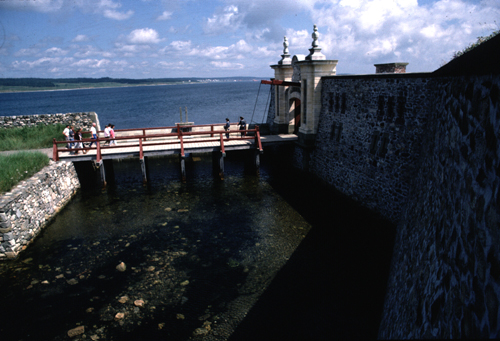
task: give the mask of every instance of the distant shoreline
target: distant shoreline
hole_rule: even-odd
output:
[[[38,92],[43,92],[64,91],[79,90],[98,89],[102,89],[119,88],[128,87],[151,86],[177,85],[184,84],[205,84],[210,82],[195,82],[187,83],[189,82],[183,83],[161,83],[155,84],[131,84],[112,86],[92,86],[88,87],[70,88],[47,89],[33,90],[14,90],[16,89],[8,90],[0,90],[0,94],[3,93],[17,93]]]
[[[83,90],[94,89],[100,89],[119,88],[128,87],[151,86],[179,85],[205,84],[212,83],[221,83],[244,82],[256,82],[256,79],[250,79],[248,80],[238,80],[216,81],[201,81],[185,82],[187,81],[177,82],[160,83],[150,84],[122,84],[118,83],[112,85],[100,86],[93,86],[77,87],[73,88],[71,87],[63,87],[55,89],[45,88],[37,90],[37,89],[22,90],[12,89],[0,89],[0,94],[5,93],[20,93],[35,92],[58,91]]]

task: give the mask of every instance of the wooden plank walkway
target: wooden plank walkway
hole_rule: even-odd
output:
[[[177,154],[181,154],[181,144],[179,138],[148,138],[142,147],[144,156],[155,156]],[[184,153],[207,153],[221,150],[220,137],[207,137],[185,136],[183,138]],[[140,157],[140,148],[136,140],[133,142],[126,140],[120,140],[116,146],[101,148],[101,156],[103,160],[108,159],[120,159],[134,157]],[[224,147],[225,151],[252,149],[256,149],[255,139],[240,139],[232,136],[230,140],[224,141]],[[83,161],[92,161],[96,160],[96,149],[93,149],[84,154],[80,151],[77,155],[72,154],[68,151],[58,151],[59,160],[78,162]],[[290,143],[298,140],[297,135],[291,134],[283,134],[281,135],[270,135],[260,136],[262,146],[273,144]],[[167,141],[173,144],[165,144],[148,146],[148,144],[167,142]],[[134,143],[138,146],[128,147],[120,147],[120,145],[128,145]]]

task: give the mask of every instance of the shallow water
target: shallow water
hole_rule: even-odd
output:
[[[64,340],[71,329],[84,325],[84,333],[74,338],[118,340],[126,339],[171,340],[203,339],[207,340],[280,338],[293,339],[330,339],[335,336],[354,338],[376,337],[392,248],[393,228],[382,219],[344,198],[301,176],[269,152],[263,159],[260,177],[255,175],[247,162],[251,156],[237,151],[227,155],[224,182],[212,178],[211,158],[197,154],[187,162],[187,183],[179,182],[179,167],[177,158],[150,158],[150,185],[142,185],[138,160],[114,162],[115,181],[105,189],[82,190],[16,261],[0,264],[1,340]],[[122,262],[127,266],[123,273],[115,267]]]

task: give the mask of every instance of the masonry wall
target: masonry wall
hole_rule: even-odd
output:
[[[80,186],[79,180],[72,162],[51,162],[49,165],[29,179],[20,183],[9,192],[0,196],[0,260],[16,258],[19,253],[26,248],[48,223],[71,198]]]
[[[429,103],[434,94],[427,74],[413,74],[412,76],[397,75],[347,76],[324,77],[322,87],[322,108],[316,140],[309,164],[309,171],[340,191],[393,221],[397,222],[407,198],[411,179],[414,175],[421,155],[420,151],[425,130],[429,120]]]
[[[383,318],[378,336],[383,339],[422,338],[500,338],[499,310],[500,276],[500,76],[487,75],[434,79],[436,87],[428,132],[423,140],[422,164],[411,186],[408,203],[399,223]]]
[[[17,128],[27,126],[35,126],[39,124],[51,125],[54,124],[68,124],[77,127],[81,127],[85,130],[89,130],[93,122],[96,122],[98,128],[100,125],[96,112],[82,112],[80,113],[64,113],[40,115],[30,115],[8,116],[0,116],[0,129],[5,128]]]

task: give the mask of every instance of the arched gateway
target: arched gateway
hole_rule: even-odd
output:
[[[314,25],[314,31],[312,35],[313,40],[309,55],[295,55],[291,59],[288,50],[288,41],[285,36],[283,45],[284,47],[282,58],[277,64],[271,66],[275,72],[275,77],[273,83],[275,85],[275,113],[274,124],[278,133],[293,133],[298,134],[301,141],[306,143],[314,138],[314,134],[316,134],[319,115],[321,107],[321,77],[336,75],[336,70],[337,60],[327,60],[318,46],[318,34],[316,25]]]

